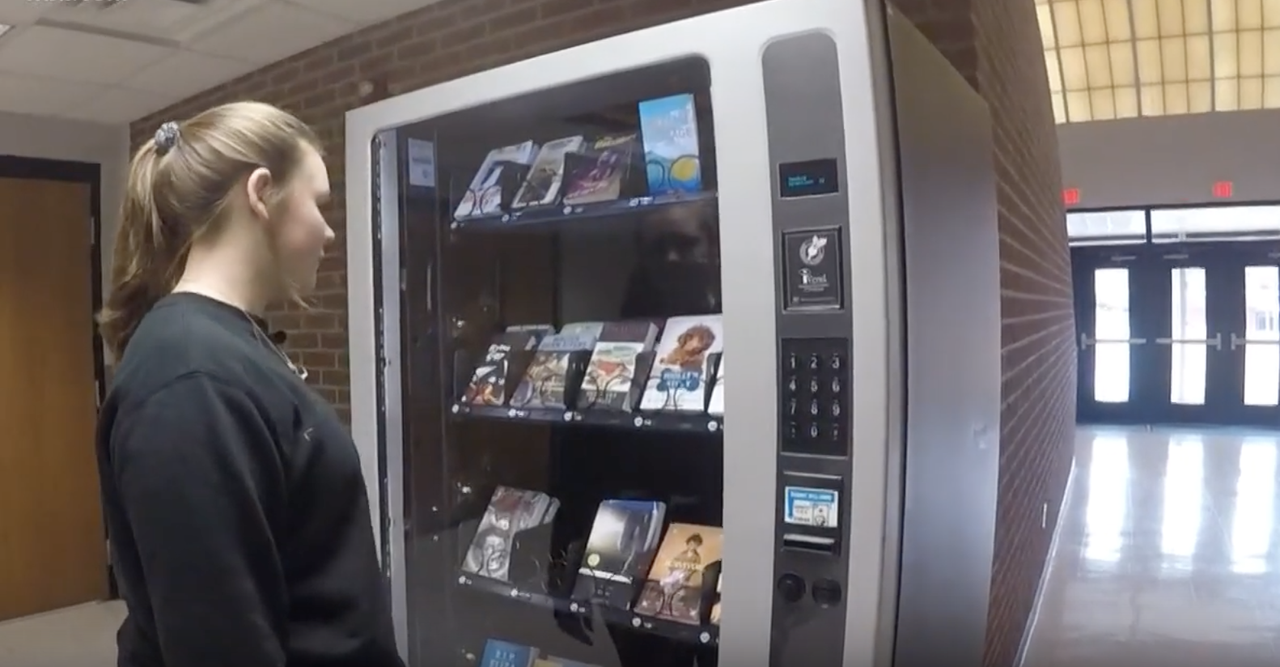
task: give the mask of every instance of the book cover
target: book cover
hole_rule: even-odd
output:
[[[593,350],[597,337],[588,333],[579,334],[563,333],[550,335],[542,339],[532,360],[510,402],[512,406],[530,408],[568,408],[565,399],[567,379],[572,355],[576,352]]]
[[[714,384],[708,404],[707,412],[712,415],[719,416],[724,416],[724,391],[725,367],[724,354],[721,353],[719,364],[715,372]]]
[[[560,503],[547,495],[539,492],[500,486],[494,492],[464,558],[462,568],[464,572],[502,581],[509,581],[511,551],[514,538],[518,532],[543,525],[553,520]]]
[[[575,152],[581,149],[583,142],[583,136],[573,136],[554,140],[544,144],[538,152],[527,177],[513,201],[513,208],[554,204],[559,196],[564,178],[565,164],[565,153]]]
[[[502,175],[503,163],[529,164],[537,147],[531,140],[522,143],[494,149],[490,151],[475,174],[454,213],[455,220],[500,212],[502,193],[499,183]]]
[[[538,653],[533,647],[489,638],[486,643],[479,667],[531,667]]]
[[[593,522],[579,575],[630,584],[647,573],[660,540],[666,508],[665,503],[655,501],[613,500],[601,502]]]
[[[646,385],[640,408],[645,411],[704,411],[708,397],[706,390],[709,380],[708,356],[723,350],[723,323],[720,315],[674,317],[667,320]]]
[[[607,135],[597,138],[584,154],[587,159],[577,161],[566,177],[567,189],[564,199],[564,204],[575,205],[615,200],[622,198],[624,185],[629,174],[637,145],[637,135],[633,133]]]
[[[605,324],[595,345],[579,393],[579,408],[603,409],[629,411],[633,409],[631,392],[639,355],[651,349],[657,334],[657,327],[652,322],[636,320],[624,322],[613,322]]]
[[[636,608],[636,612],[688,624],[700,624],[702,593],[706,566],[721,560],[724,531],[718,527],[679,523],[673,523],[669,528],[654,559]]]
[[[712,607],[710,615],[710,621],[712,624],[719,625],[721,618],[721,613],[722,607],[720,597],[722,582],[722,575],[717,576],[716,595],[716,599]]]
[[[691,93],[641,101],[638,106],[649,194],[653,196],[682,192],[698,192],[702,189],[699,139],[694,98]]]
[[[568,323],[562,326],[560,333],[567,335],[588,335],[594,338],[599,338],[603,330],[605,322],[577,322],[573,323]]]
[[[599,667],[598,665],[551,656],[545,659],[546,667]]]
[[[463,399],[466,403],[491,406],[500,406],[506,403],[506,382],[511,371],[512,353],[531,349],[537,342],[537,336],[527,331],[503,332],[495,337],[487,349],[484,358],[476,367],[465,391]]]
[[[555,327],[550,324],[517,324],[506,327],[505,331],[510,332],[529,332],[541,338],[541,337],[555,333]]]

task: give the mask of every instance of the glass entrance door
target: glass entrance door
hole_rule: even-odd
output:
[[[1230,361],[1230,369],[1223,388],[1224,397],[1230,402],[1229,422],[1238,424],[1275,426],[1280,422],[1280,280],[1280,244],[1233,244],[1227,253],[1232,259],[1228,284],[1223,287],[1222,300],[1227,311],[1224,333],[1224,346]]]
[[[1212,246],[1199,244],[1186,247],[1163,246],[1153,248],[1143,282],[1146,288],[1140,298],[1145,305],[1141,314],[1150,321],[1142,326],[1153,337],[1148,369],[1151,398],[1148,413],[1134,416],[1147,423],[1187,422],[1216,423],[1229,420],[1233,401],[1226,389],[1232,375],[1231,358],[1226,352],[1224,341],[1233,310],[1222,297],[1232,289],[1233,274],[1222,253]]]
[[[1112,423],[1196,423],[1234,425],[1280,425],[1280,246],[1221,242],[1144,246],[1083,247],[1073,250],[1079,366],[1078,408],[1080,421]]]
[[[1115,248],[1076,248],[1073,253],[1079,369],[1078,408],[1080,419],[1087,421],[1126,421],[1145,411],[1143,405],[1150,398],[1142,383],[1146,347],[1150,341],[1142,330],[1145,322],[1135,307],[1140,301],[1143,274],[1139,254]]]

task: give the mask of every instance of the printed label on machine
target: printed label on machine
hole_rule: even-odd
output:
[[[786,289],[784,309],[791,310],[843,309],[842,249],[839,229],[825,229],[785,233],[784,240]]]
[[[791,525],[808,526],[822,528],[838,528],[838,502],[839,494],[836,490],[787,486],[784,490],[785,501],[784,522]]]

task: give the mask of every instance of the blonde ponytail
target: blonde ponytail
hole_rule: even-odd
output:
[[[174,287],[180,271],[181,259],[187,239],[172,238],[179,234],[175,226],[166,226],[156,204],[155,193],[156,175],[161,158],[154,140],[148,140],[137,152],[131,161],[127,186],[114,248],[111,289],[98,319],[101,333],[112,356],[119,360],[139,323],[149,310]]]
[[[142,318],[173,289],[183,272],[192,241],[214,231],[224,217],[223,212],[238,183],[255,169],[265,166],[280,183],[287,182],[302,161],[306,144],[320,151],[320,142],[312,130],[291,114],[270,105],[254,102],[238,102],[215,107],[181,123],[169,121],[160,126],[154,138],[143,144],[133,156],[114,249],[110,292],[98,318],[100,331],[113,358],[121,359]]]

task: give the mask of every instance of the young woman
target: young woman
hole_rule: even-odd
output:
[[[97,442],[102,487],[116,573],[129,615],[118,635],[120,667],[400,667],[359,458],[347,431],[331,407],[305,385],[305,372],[271,341],[261,316],[269,303],[300,298],[313,286],[324,249],[335,237],[320,211],[331,192],[316,135],[292,115],[266,104],[238,103],[212,109],[183,122],[166,122],[134,156],[115,248],[111,292],[100,318],[101,331],[116,362],[112,388],[101,411]]]

